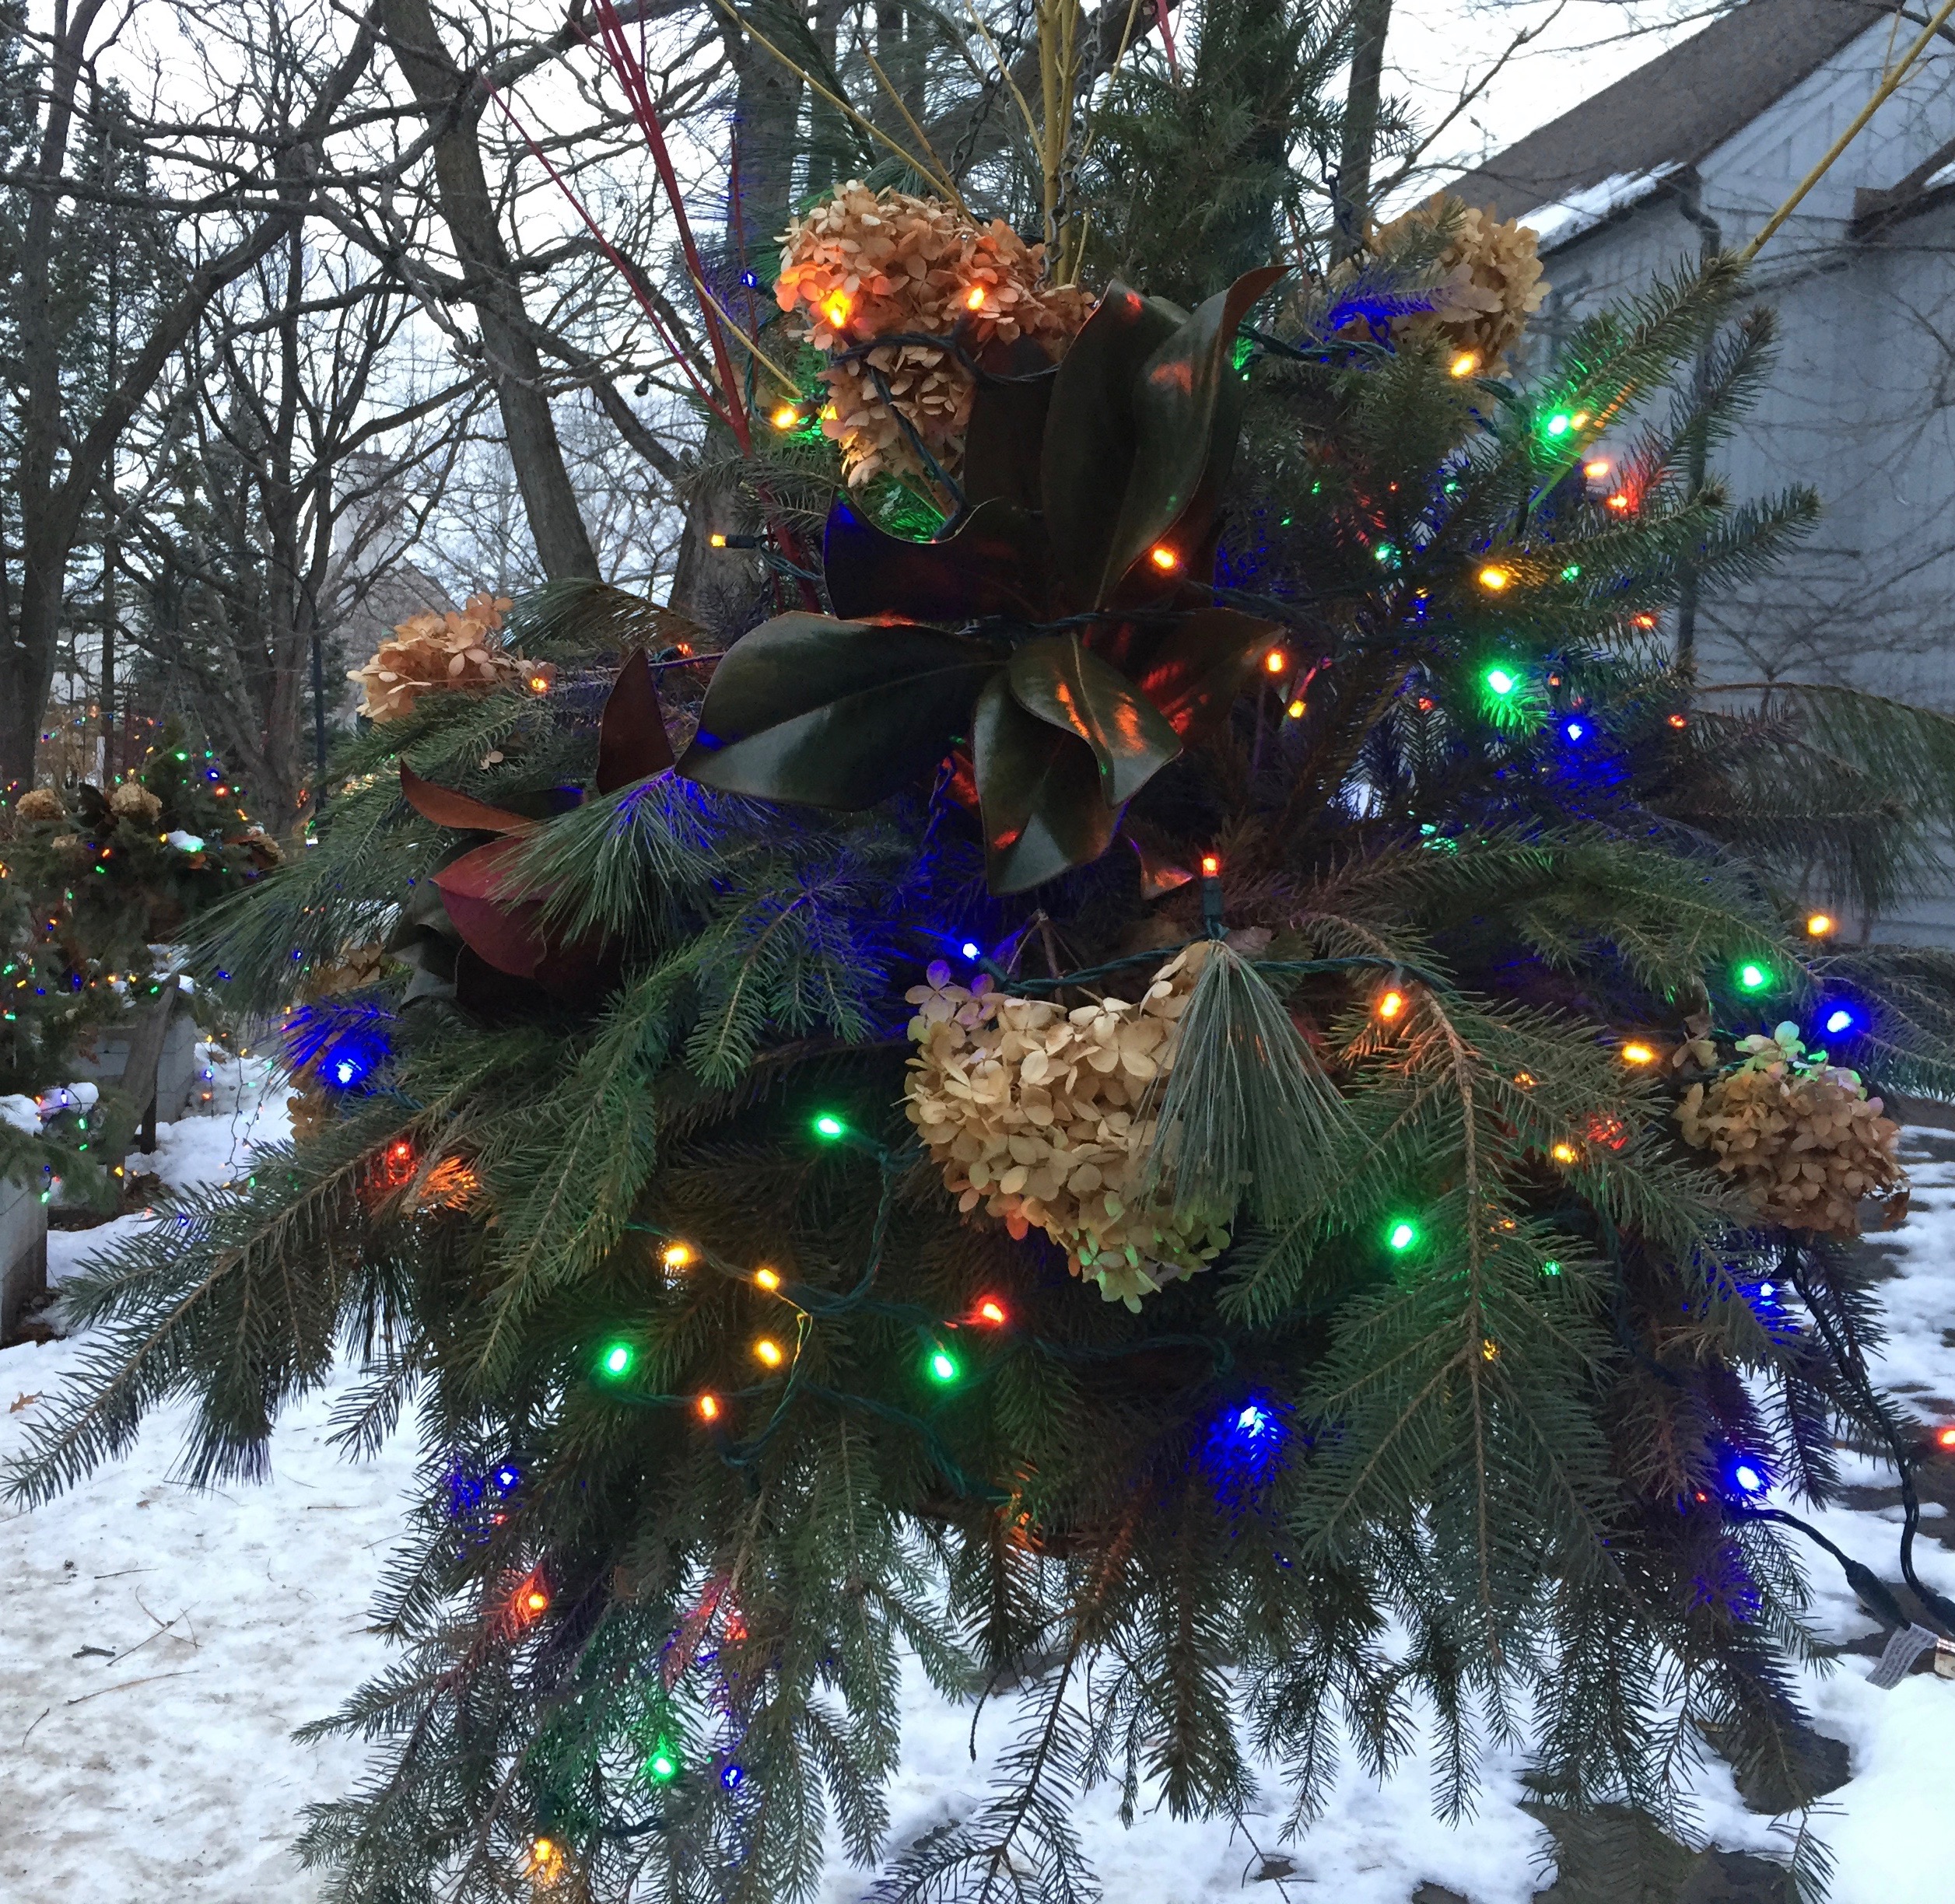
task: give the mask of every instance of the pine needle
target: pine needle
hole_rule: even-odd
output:
[[[1177,1058],[1159,1090],[1156,1135],[1142,1171],[1141,1195],[1171,1184],[1176,1216],[1227,1215],[1243,1204],[1260,1220],[1273,1220],[1298,1201],[1312,1174],[1314,1160],[1333,1148],[1346,1116],[1343,1102],[1269,985],[1247,959],[1218,941],[1206,948],[1205,961],[1182,1021]]]

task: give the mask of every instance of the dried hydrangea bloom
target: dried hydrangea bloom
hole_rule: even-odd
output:
[[[1138,1002],[1105,998],[1075,1008],[995,992],[982,978],[970,989],[952,983],[948,966],[934,964],[924,984],[906,995],[917,1010],[909,1030],[920,1051],[910,1062],[906,1111],[965,1214],[982,1208],[1020,1239],[1038,1227],[1066,1250],[1072,1273],[1097,1281],[1105,1297],[1137,1310],[1142,1297],[1207,1266],[1227,1244],[1220,1226],[1179,1223],[1158,1200],[1140,1205],[1128,1194],[1154,1135],[1147,1107],[1153,1086],[1172,1066],[1181,1020],[1207,948],[1191,948],[1162,967]]]
[[[527,676],[532,665],[503,646],[500,635],[503,612],[513,606],[512,599],[479,593],[470,597],[461,611],[423,612],[397,625],[390,639],[363,668],[349,671],[349,678],[359,684],[365,696],[362,712],[377,722],[401,718],[409,713],[420,695],[434,691],[479,695]]]
[[[37,786],[22,796],[16,807],[16,816],[22,820],[35,822],[45,822],[61,820],[66,817],[66,810],[59,794],[51,788]]]
[[[1739,1182],[1763,1219],[1785,1227],[1845,1237],[1859,1234],[1862,1200],[1881,1202],[1890,1225],[1905,1214],[1908,1183],[1897,1158],[1898,1125],[1883,1116],[1882,1100],[1869,1097],[1857,1073],[1827,1064],[1824,1052],[1806,1055],[1797,1025],[1787,1021],[1768,1037],[1757,1035],[1740,1041],[1741,1062],[1708,1083],[1693,1085],[1675,1114],[1687,1143],[1712,1152],[1719,1168]]]
[[[159,819],[163,807],[159,799],[137,780],[128,780],[117,786],[109,796],[108,804],[111,810],[119,817],[129,818],[145,825]]]
[[[1028,244],[1002,219],[982,226],[938,199],[871,188],[855,180],[795,221],[781,236],[783,263],[775,291],[783,311],[803,314],[813,347],[832,355],[898,333],[944,336],[955,327],[969,351],[1033,337],[1056,357],[1084,321],[1090,304],[1079,286],[1048,285],[1043,244]],[[823,433],[841,445],[851,487],[860,487],[881,472],[920,474],[926,466],[903,426],[905,420],[942,468],[955,473],[970,413],[974,380],[954,355],[927,345],[894,342],[830,366],[823,374],[830,398],[821,415]]]
[[[1395,317],[1390,322],[1394,341],[1436,338],[1449,357],[1472,356],[1477,374],[1499,376],[1507,370],[1505,353],[1518,341],[1550,287],[1543,278],[1536,233],[1513,220],[1498,221],[1491,210],[1466,206],[1440,194],[1372,233],[1367,242],[1375,257],[1388,258],[1404,249],[1408,241],[1453,216],[1457,221],[1452,236],[1437,259],[1438,282],[1431,287],[1431,309]]]

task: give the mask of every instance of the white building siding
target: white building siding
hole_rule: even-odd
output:
[[[1852,235],[1856,191],[1889,190],[1955,139],[1955,48],[1943,44],[1920,65],[1761,254],[1754,282],[1778,316],[1778,356],[1764,396],[1713,462],[1738,499],[1806,482],[1820,493],[1820,523],[1772,576],[1701,604],[1696,628],[1699,663],[1707,683],[1778,678],[1839,681],[1955,713],[1955,195],[1861,239]],[[1726,247],[1749,239],[1817,163],[1880,83],[1891,39],[1886,23],[1857,39],[1701,162],[1632,208],[1547,253],[1552,292],[1536,334],[1550,353],[1582,315],[1641,291],[1697,257],[1704,239],[1683,205],[1691,188]],[[1873,936],[1955,944],[1955,873],[1869,927]]]

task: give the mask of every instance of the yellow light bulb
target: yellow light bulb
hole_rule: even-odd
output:
[[[682,1242],[674,1242],[667,1245],[661,1253],[661,1260],[666,1269],[676,1271],[685,1269],[695,1260],[695,1252],[689,1245]]]
[[[1638,1066],[1648,1065],[1654,1061],[1657,1054],[1651,1046],[1641,1041],[1631,1041],[1621,1045],[1620,1054],[1624,1062],[1631,1065]]]
[[[1478,579],[1482,586],[1491,591],[1498,592],[1507,587],[1512,578],[1509,570],[1498,565],[1490,565],[1480,570]]]
[[[1477,353],[1469,351],[1459,354],[1453,359],[1449,366],[1450,375],[1456,379],[1463,378],[1471,375],[1478,367],[1479,359]]]
[[[781,1279],[778,1272],[769,1268],[762,1268],[755,1272],[753,1279],[755,1286],[770,1293],[778,1290],[781,1285]]]
[[[713,532],[709,537],[709,546],[716,549],[724,549],[727,545],[727,538],[723,532]]]
[[[801,421],[801,413],[797,405],[783,403],[771,413],[770,423],[777,431],[786,432],[794,429]]]
[[[1286,711],[1288,717],[1294,719],[1300,719],[1304,717],[1307,711],[1306,702],[1299,698],[1290,702]]]
[[[1816,938],[1827,936],[1836,929],[1837,922],[1832,916],[1823,912],[1816,912],[1808,916],[1804,926],[1808,935]]]
[[[1579,1153],[1575,1146],[1564,1140],[1556,1143],[1552,1146],[1550,1155],[1556,1162],[1564,1164],[1572,1164],[1578,1160]]]
[[[784,1353],[779,1343],[769,1337],[757,1339],[753,1346],[753,1352],[756,1358],[764,1365],[770,1368],[779,1367],[784,1359]]]
[[[830,327],[839,330],[846,325],[852,308],[850,300],[844,295],[838,293],[829,299],[823,306],[823,316]]]

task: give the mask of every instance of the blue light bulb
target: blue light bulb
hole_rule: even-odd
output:
[[[960,947],[961,954],[966,959],[974,961],[980,956],[981,948],[975,941],[965,940]]]
[[[1733,1479],[1740,1489],[1748,1493],[1760,1492],[1764,1486],[1763,1477],[1757,1469],[1747,1463],[1740,1463],[1733,1470]]]
[[[1585,724],[1578,720],[1571,720],[1564,723],[1563,730],[1566,739],[1571,743],[1578,743],[1584,738],[1587,731]]]
[[[1845,1008],[1838,1008],[1829,1013],[1824,1021],[1825,1030],[1830,1034],[1837,1034],[1850,1029],[1853,1022],[1852,1012]]]

